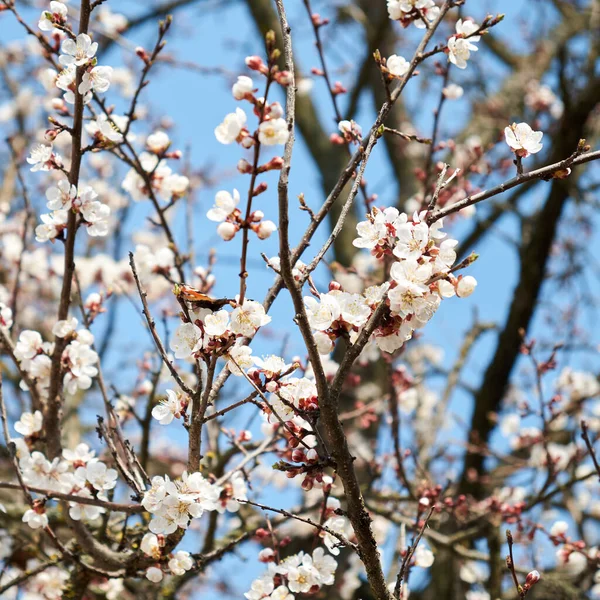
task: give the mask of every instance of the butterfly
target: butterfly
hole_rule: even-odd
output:
[[[178,300],[188,302],[195,308],[205,308],[213,310],[219,309],[226,305],[235,306],[237,305],[236,301],[227,298],[215,299],[186,284],[175,284],[173,291]]]

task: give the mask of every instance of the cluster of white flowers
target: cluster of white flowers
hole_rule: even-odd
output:
[[[232,94],[235,100],[248,102],[253,105],[255,114],[259,116],[258,129],[251,134],[247,126],[247,115],[239,106],[234,113],[229,113],[214,131],[217,141],[226,145],[237,143],[246,149],[254,147],[257,143],[265,146],[282,145],[286,143],[289,137],[289,130],[283,115],[283,108],[279,102],[267,103],[266,98],[256,98],[253,80],[247,76],[239,76],[232,88]],[[260,239],[267,239],[277,228],[273,221],[264,219],[264,213],[256,209],[246,218],[237,207],[240,200],[239,192],[233,189],[233,194],[222,190],[216,193],[214,206],[207,212],[207,218],[218,223],[217,232],[224,241],[231,241],[240,229],[252,229]],[[257,175],[272,170],[280,169],[283,162],[281,157],[276,157],[262,165],[251,165],[245,158],[238,161],[238,169],[241,173]],[[248,57],[246,61],[250,67],[263,74],[267,74],[268,70],[259,57]],[[256,196],[268,189],[264,181],[251,191],[252,196]],[[276,73],[279,77],[278,81],[285,85],[285,77],[280,73]]]
[[[175,532],[178,528],[187,529],[192,519],[200,518],[205,511],[234,512],[239,511],[239,501],[247,500],[247,488],[241,472],[234,473],[230,481],[222,485],[211,483],[198,472],[190,474],[184,472],[180,480],[173,481],[168,477],[155,476],[152,480],[150,489],[145,492],[142,502],[145,509],[153,515],[149,527],[151,533],[168,535]]]
[[[189,552],[180,550],[173,554],[168,561],[168,568],[173,575],[182,575],[194,567],[194,561]],[[154,533],[146,533],[142,539],[140,546],[141,550],[148,556],[158,561],[161,558],[162,550],[161,542],[165,539],[157,537]],[[158,564],[148,568],[146,571],[146,576],[148,580],[154,583],[159,583],[163,578],[163,572]]]
[[[41,562],[36,559],[28,559],[23,571],[12,567],[4,566],[0,575],[0,587],[10,583],[28,573],[32,573],[30,577],[25,577],[18,589],[14,587],[10,588],[3,594],[2,599],[13,600],[20,597],[24,600],[61,600],[64,596],[64,589],[70,576],[69,571],[56,566],[50,566],[37,573],[35,568],[40,566]]]
[[[54,336],[62,338],[69,336],[69,342],[65,348],[61,358],[61,367],[64,372],[63,382],[65,391],[70,394],[74,394],[79,390],[89,389],[92,383],[92,378],[96,376],[99,370],[94,366],[98,361],[98,355],[91,347],[94,341],[94,336],[86,329],[76,330],[77,320],[73,318],[67,321],[60,321],[56,323],[53,329]],[[47,394],[50,383],[50,376],[52,364],[51,356],[54,350],[54,343],[44,342],[40,333],[32,330],[23,330],[19,336],[15,349],[15,355],[19,362],[22,370],[26,372],[35,383],[39,392],[43,397]],[[21,389],[28,390],[27,384],[24,380],[20,382]]]
[[[357,224],[358,238],[354,240],[355,247],[369,249],[375,257],[392,256],[396,259],[391,267],[391,282],[378,286],[371,286],[361,293],[352,294],[341,290],[339,284],[331,284],[329,292],[320,295],[318,299],[306,296],[305,301],[310,325],[315,331],[315,337],[320,353],[330,353],[334,341],[343,333],[349,333],[351,341],[355,340],[375,309],[387,296],[391,315],[374,332],[374,338],[381,351],[392,352],[399,348],[412,334],[415,329],[423,327],[434,315],[442,299],[454,296],[465,297],[472,293],[477,283],[472,276],[456,277],[449,272],[456,259],[455,249],[457,241],[449,238],[441,231],[442,220],[429,227],[426,221],[426,212],[414,213],[412,220],[393,207],[382,210],[374,208],[366,221]]]
[[[549,86],[541,84],[538,80],[530,80],[526,88],[527,92],[524,99],[526,106],[537,112],[548,112],[552,118],[557,119],[562,116],[564,109],[564,104],[552,90]]]
[[[471,56],[471,52],[475,52],[479,48],[474,44],[480,40],[481,35],[472,35],[480,28],[477,24],[470,20],[465,20],[459,19],[455,27],[456,35],[452,36],[448,41],[448,60],[459,68],[464,70],[467,66],[467,62]]]
[[[241,215],[241,211],[237,208],[240,200],[240,196],[238,190],[234,189],[232,194],[224,190],[218,191],[215,197],[215,202],[212,208],[207,211],[207,219],[218,223],[217,232],[222,239],[226,241],[232,240],[237,232],[244,226],[246,226],[254,231],[260,239],[267,239],[277,228],[274,222],[268,220],[264,220],[264,212],[257,210],[252,212],[246,222],[244,220]]]
[[[278,564],[270,562],[267,570],[263,575],[252,582],[250,590],[243,595],[249,600],[294,600],[294,593],[315,593],[321,586],[333,585],[338,562],[331,556],[326,554],[322,548],[318,547],[310,554],[302,551],[296,554],[287,557]],[[277,584],[283,580],[285,584]],[[268,554],[273,555],[272,551]]]
[[[174,172],[167,164],[165,158],[179,158],[180,152],[168,153],[167,157],[165,152],[170,143],[164,132],[157,132],[148,137],[146,144],[147,150],[139,154],[139,166],[147,174],[144,178],[133,166],[127,173],[122,184],[122,189],[129,193],[135,202],[148,198],[152,192],[159,198],[168,202],[180,198],[186,194],[190,183],[186,176]],[[150,180],[152,190],[148,189],[146,179]],[[156,136],[160,133],[160,137]]]
[[[106,493],[116,487],[118,474],[116,470],[107,467],[105,463],[95,458],[95,452],[82,442],[74,450],[64,449],[61,457],[50,461],[42,452],[36,451],[31,452],[24,438],[12,439],[16,446],[23,482],[30,487],[87,498],[94,498],[107,501]],[[106,511],[103,507],[89,504],[80,504],[74,501],[69,501],[69,516],[75,520],[95,520]],[[49,524],[44,502],[35,501],[34,506],[25,512],[23,519],[32,529],[44,528]],[[29,415],[25,413],[15,425],[15,430],[29,438],[42,428],[42,414]]]
[[[82,95],[84,104],[90,103],[93,92],[100,93],[106,92],[110,86],[113,69],[109,66],[99,66],[95,57],[98,46],[97,42],[93,42],[89,35],[81,33],[74,39],[68,38],[62,41],[59,63],[66,68],[56,77],[56,86],[64,92],[63,100],[69,104],[75,104],[75,93]],[[81,82],[77,88],[76,75],[77,67],[85,67]]]
[[[80,224],[84,226],[91,237],[104,236],[108,233],[108,219],[110,215],[110,207],[98,200],[98,196],[91,186],[79,186],[79,191],[74,185],[70,185],[67,180],[60,180],[56,187],[49,188],[46,193],[47,207],[53,212],[41,215],[42,224],[38,225],[35,230],[36,240],[42,242],[55,239],[66,228],[69,211],[73,211],[81,215]]]
[[[269,323],[271,319],[265,312],[264,307],[260,303],[246,298],[241,306],[237,305],[231,312],[224,309],[213,311],[209,309],[201,309],[189,312],[192,322],[182,323],[176,330],[170,343],[170,347],[174,352],[176,358],[184,359],[204,353],[208,355],[231,347],[232,342],[237,338],[253,336],[259,328]],[[250,348],[238,345],[232,347],[229,351],[229,356],[239,363],[238,358],[243,361],[243,355],[251,352]],[[230,361],[230,367],[235,362]]]
[[[436,6],[433,0],[387,0],[387,8],[390,19],[400,21],[403,27],[407,27],[410,23],[414,23],[417,28],[422,29],[426,28],[426,23],[430,23],[436,20],[440,12],[440,8]]]
[[[246,127],[247,116],[243,109],[237,108],[235,112],[227,114],[223,122],[215,128],[215,137],[221,143],[227,145],[235,142],[240,144],[245,148],[251,148],[258,141],[264,145],[284,145],[289,137],[288,125],[283,117],[283,110],[279,102],[274,102],[270,104],[265,104],[265,99],[254,97],[254,84],[251,78],[246,76],[239,76],[237,81],[232,88],[233,98],[239,101],[245,100],[251,103],[262,116],[257,131],[252,136]]]

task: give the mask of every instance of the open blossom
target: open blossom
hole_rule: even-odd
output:
[[[22,519],[31,529],[35,529],[44,528],[48,526],[48,517],[45,511],[39,512],[32,509],[28,509],[24,514]]]
[[[176,329],[170,343],[170,347],[175,353],[175,358],[182,359],[187,358],[202,348],[203,339],[202,332],[198,326],[192,323],[184,323]]]
[[[506,142],[515,154],[523,158],[540,151],[543,146],[541,140],[543,136],[543,132],[539,131],[535,131],[526,123],[523,122],[518,124],[514,123],[510,126],[505,128],[504,132]]]
[[[449,61],[461,69],[466,69],[468,61],[473,51],[477,51],[479,48],[468,39],[453,37],[448,40],[448,57]]]
[[[232,90],[233,97],[237,100],[242,100],[248,94],[252,94],[254,87],[253,82],[251,78],[246,76],[238,76],[237,82],[233,85]]]
[[[117,123],[117,120],[121,121],[124,117],[111,114],[110,121],[106,114],[102,113],[97,116],[95,120],[86,124],[85,128],[88,134],[94,137],[100,143],[107,145],[118,144],[123,142],[123,136]]]
[[[204,329],[206,334],[212,337],[219,337],[224,335],[228,329],[229,321],[229,313],[223,309],[207,315],[204,319]]]
[[[311,327],[319,331],[323,331],[330,328],[334,321],[339,319],[341,311],[340,306],[335,296],[331,294],[320,294],[320,302],[312,297],[305,297],[304,301],[306,308],[307,316]]]
[[[215,138],[221,143],[227,145],[236,141],[240,135],[246,124],[247,117],[243,109],[237,108],[235,112],[227,115],[222,123],[215,128]]]
[[[167,396],[165,399],[161,400],[159,404],[153,408],[152,413],[153,418],[157,419],[161,425],[167,425],[172,422],[173,418],[180,418],[187,408],[187,401],[182,400],[173,390],[167,390]]]
[[[108,218],[110,215],[110,207],[97,200],[98,196],[94,190],[90,186],[86,186],[80,194],[80,211],[83,217],[88,224],[87,231],[90,236],[103,236],[107,234],[108,230]]]
[[[245,298],[242,306],[237,306],[232,312],[230,317],[231,321],[230,328],[233,333],[244,336],[253,336],[257,329],[271,322],[271,317],[266,314],[263,306],[258,302],[246,299]]]
[[[51,210],[56,210],[63,209],[67,210],[71,208],[73,201],[77,195],[77,188],[66,180],[60,180],[56,187],[50,187],[46,192],[47,204],[47,208]]]
[[[232,194],[224,190],[217,192],[214,205],[207,213],[207,218],[212,221],[219,222],[225,221],[230,214],[235,210],[240,200],[240,195],[237,189],[234,189]]]
[[[258,131],[260,144],[269,145],[285,144],[289,136],[288,126],[285,120],[281,118],[273,118],[267,121],[263,121],[260,125]]]
[[[32,359],[37,353],[41,351],[43,343],[43,340],[39,332],[30,330],[23,330],[19,336],[15,349],[15,356],[21,361],[28,359]]]
[[[391,310],[403,316],[414,312],[417,307],[421,304],[422,297],[427,293],[428,289],[426,283],[431,276],[432,272],[431,265],[427,263],[422,265],[417,262],[416,259],[408,259],[401,262],[393,263],[391,270],[391,275],[397,285],[389,292],[390,306]]]
[[[67,210],[56,210],[49,214],[41,214],[40,217],[42,224],[36,226],[35,233],[36,241],[41,242],[52,240],[67,226],[68,214]]]
[[[70,318],[72,319],[58,321],[52,328],[52,332],[56,337],[63,338],[73,332],[76,328],[78,323],[76,318]]]
[[[59,62],[66,66],[73,64],[77,66],[85,65],[89,61],[95,56],[98,47],[98,43],[92,41],[89,35],[82,33],[76,36],[76,40],[69,39],[65,39],[61,46],[61,54],[59,58]]]
[[[77,466],[81,466],[86,464],[95,457],[95,451],[91,450],[88,445],[84,443],[79,443],[74,450],[66,448],[62,451],[62,455],[65,460]]]
[[[35,172],[40,170],[44,171],[48,171],[53,157],[53,148],[52,144],[48,145],[38,144],[31,149],[30,155],[27,159],[27,162],[32,165],[31,171]]]
[[[78,521],[83,519],[91,521],[98,519],[101,515],[105,513],[105,509],[103,507],[86,504],[82,504],[75,502],[69,502],[69,515],[73,520]],[[93,498],[92,491],[87,488],[83,488],[76,492],[75,495],[84,498]],[[106,500],[106,497],[101,494],[97,494],[99,499]]]
[[[481,37],[480,35],[472,35],[479,29],[479,25],[473,21],[469,19],[459,19],[455,25],[455,30],[458,35],[462,35],[469,38],[471,42],[476,42],[480,41]]]
[[[66,21],[68,12],[67,6],[63,3],[54,0],[50,2],[50,11],[43,11],[40,17],[38,24],[39,29],[43,31],[53,31],[55,24],[64,25]]]
[[[252,355],[252,349],[248,346],[237,342],[229,351],[228,354],[229,359],[227,365],[227,366],[231,373],[236,376],[243,376],[242,370],[250,369],[255,364]]]
[[[448,42],[448,57],[449,61],[461,69],[465,69],[471,53],[478,50],[478,47],[474,44],[479,41],[481,36],[477,35],[472,35],[480,28],[477,24],[470,20],[465,20],[459,19],[455,25],[456,35],[451,37]]]
[[[42,414],[39,410],[32,413],[23,413],[18,421],[15,424],[13,429],[25,437],[30,436],[37,432],[41,431],[43,419]]]
[[[394,54],[389,57],[386,62],[386,66],[391,74],[397,77],[403,77],[408,71],[410,67],[410,63],[403,57]]]
[[[416,27],[422,29],[426,27],[425,23],[421,20],[422,18],[432,23],[438,17],[440,9],[435,4],[433,0],[388,0],[387,5],[389,17],[393,20],[399,20],[405,25],[412,21]]]
[[[68,66],[59,73],[55,80],[56,87],[64,91],[63,99],[67,104],[75,104],[75,93],[74,95],[76,76],[76,66],[73,64]]]
[[[118,474],[116,470],[111,468],[107,468],[106,464],[96,459],[92,459],[84,466],[78,468],[75,473],[77,477],[90,483],[94,489],[100,491],[113,489],[116,486]]]
[[[333,516],[325,521],[324,526],[328,529],[349,539],[354,535],[353,530],[349,521],[345,516]],[[341,543],[339,538],[326,531],[322,531],[321,535],[324,539],[325,544],[330,553],[336,556],[340,553],[340,548]]]
[[[68,366],[68,370],[64,377],[64,387],[68,394],[75,394],[79,390],[90,389],[92,382],[92,378],[98,374],[98,369],[94,366],[98,361],[98,354],[87,344],[77,339],[70,342],[64,351],[62,359]]]
[[[418,259],[425,250],[429,242],[429,228],[425,222],[420,222],[416,224],[406,222],[400,225],[396,229],[396,233],[398,240],[397,244],[393,250],[393,254],[400,259],[406,259],[413,258]]]
[[[90,71],[86,71],[83,75],[82,80],[79,86],[78,90],[80,94],[84,95],[92,91],[103,93],[107,91],[110,86],[112,75],[112,67],[108,66],[96,66]]]
[[[186,551],[178,551],[169,561],[168,565],[171,572],[175,575],[180,576],[185,574],[185,572],[190,570],[194,566],[194,562],[190,555],[190,553]]]
[[[149,532],[144,535],[140,544],[140,549],[147,555],[157,560],[161,557],[161,547],[159,543],[158,537],[154,534]]]

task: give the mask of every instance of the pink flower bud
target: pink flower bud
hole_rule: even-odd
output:
[[[306,454],[306,460],[310,462],[314,462],[318,460],[318,454],[316,450],[314,449],[310,449]]]
[[[305,454],[303,449],[297,448],[292,453],[291,457],[294,462],[303,462],[305,459]]]
[[[525,584],[526,585],[530,587],[536,584],[541,578],[540,574],[537,570],[533,570],[527,575],[526,579]]]
[[[263,170],[265,171],[276,170],[280,170],[283,166],[283,162],[284,164],[283,158],[279,156],[272,158],[269,162],[264,165],[263,166]]]
[[[149,61],[149,56],[145,49],[143,47],[139,46],[135,48],[135,51],[136,55],[146,63]]]
[[[238,162],[237,167],[238,171],[243,174],[248,174],[252,173],[252,165],[245,159],[240,159]]]
[[[246,66],[253,70],[262,71],[265,67],[265,66],[260,56],[248,56],[245,60]]]
[[[255,188],[253,192],[253,196],[257,196],[265,192],[268,188],[268,186],[266,182],[260,182]]]
[[[262,550],[261,550],[258,555],[260,563],[261,562],[266,563],[274,561],[275,557],[275,554],[272,548],[266,548]]]
[[[289,71],[283,71],[276,73],[275,78],[278,83],[283,86],[286,86],[292,83],[292,80],[291,75]]]

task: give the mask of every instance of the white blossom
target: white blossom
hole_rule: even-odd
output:
[[[67,66],[73,64],[77,66],[82,66],[89,62],[95,55],[98,47],[98,43],[92,41],[89,35],[82,33],[76,36],[76,40],[66,39],[62,42],[61,49],[62,53],[59,58],[59,62],[63,65]]]
[[[386,65],[391,74],[397,77],[403,77],[408,71],[410,67],[410,63],[403,57],[395,54],[389,57],[386,62]]]
[[[505,128],[504,132],[506,143],[518,156],[525,157],[538,152],[542,149],[543,145],[541,142],[543,135],[542,131],[535,131],[526,123],[514,123],[510,126]]]
[[[43,418],[41,411],[38,410],[33,413],[26,412],[22,414],[19,420],[15,423],[14,428],[17,432],[25,437],[28,437],[42,430]]]
[[[281,118],[275,118],[267,121],[263,121],[260,125],[258,130],[260,143],[266,145],[282,145],[286,143],[289,136],[289,132],[287,124],[285,120]]]
[[[247,118],[245,113],[242,109],[237,108],[235,113],[229,113],[221,124],[217,126],[214,133],[217,140],[221,143],[226,145],[234,142],[237,140],[245,126]]]

